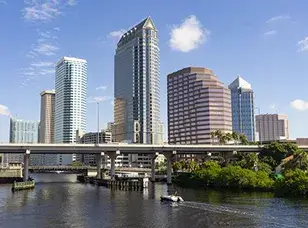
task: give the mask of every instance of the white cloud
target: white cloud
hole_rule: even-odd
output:
[[[8,4],[7,1],[3,0],[0,0],[0,4]]]
[[[60,28],[59,27],[55,27],[54,30],[56,31],[60,31]]]
[[[56,46],[51,44],[44,43],[39,44],[36,48],[32,49],[39,54],[49,56],[57,54],[55,53],[60,49]]]
[[[92,97],[88,97],[88,103],[96,103],[103,102],[107,100],[109,100],[112,98],[109,96],[98,96],[94,97],[90,96]]]
[[[109,37],[112,38],[117,39],[115,40],[119,40],[121,37],[126,31],[127,30],[121,29],[117,31],[113,31],[109,33]]]
[[[63,9],[62,5],[67,5],[72,6],[76,4],[76,0],[24,0],[26,7],[22,9],[22,12],[25,20],[32,21],[51,21],[58,17],[58,16],[62,14],[62,9]]]
[[[38,72],[39,75],[53,75],[55,73],[55,69],[51,68],[47,69],[40,69]]]
[[[77,4],[76,0],[67,0],[67,5],[68,5],[72,6]]]
[[[265,38],[266,37],[271,36],[277,34],[277,31],[275,30],[271,30],[264,33]]]
[[[308,51],[308,37],[306,37],[302,40],[300,40],[297,44],[299,47],[298,51],[301,52]]]
[[[298,110],[303,111],[308,109],[308,102],[300,99],[297,99],[295,100],[290,103],[291,107]]]
[[[8,107],[4,105],[0,104],[0,115],[10,116],[10,113]]]
[[[28,6],[23,9],[22,11],[25,19],[31,21],[49,21],[54,19],[61,14],[59,7],[59,2],[57,1],[45,1],[47,0],[41,1],[33,0],[31,1],[25,1],[25,2]]]
[[[197,48],[208,40],[210,33],[210,31],[203,27],[199,20],[193,15],[191,15],[183,21],[183,23],[179,25],[175,25],[170,34],[171,36],[170,40],[169,41],[169,46],[174,50],[185,52],[188,52],[192,50]]]
[[[287,20],[291,19],[290,18],[290,16],[288,15],[281,15],[273,17],[266,21],[266,23],[274,23],[278,21]]]
[[[47,67],[54,66],[54,63],[52,62],[46,62],[43,61],[39,62],[31,63],[31,66],[36,67]]]
[[[113,99],[110,103],[113,107],[114,105],[114,101]]]
[[[100,86],[95,89],[97,90],[106,90],[107,88],[107,86],[105,85],[101,86]]]

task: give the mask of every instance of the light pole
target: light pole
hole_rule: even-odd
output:
[[[259,140],[261,147],[262,145],[261,130],[261,123],[260,119],[258,124],[259,128]],[[256,107],[254,108],[258,110],[258,114],[260,117],[261,112],[259,107]]]
[[[99,102],[97,102],[97,144],[98,146],[100,142],[99,137],[100,139],[99,134],[100,129],[99,128],[99,123],[100,125],[99,121],[100,117],[99,119],[100,111],[99,113],[100,109],[99,111],[100,106],[99,108]]]

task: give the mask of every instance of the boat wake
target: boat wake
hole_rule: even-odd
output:
[[[282,223],[280,218],[272,216],[261,214],[256,213],[258,212],[245,211],[246,208],[241,209],[230,207],[232,206],[223,206],[212,204],[206,203],[202,203],[190,201],[187,201],[177,204],[177,207],[184,207],[202,210],[214,213],[218,213],[223,214],[227,213],[240,216],[241,217],[249,217],[253,219],[260,220],[261,220],[265,223],[276,225],[278,226],[276,227],[297,227],[293,225],[288,225],[284,223]],[[306,225],[307,225],[308,228],[308,222]]]

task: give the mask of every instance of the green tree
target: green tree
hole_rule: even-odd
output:
[[[83,163],[78,161],[73,161],[70,165],[75,167],[79,167],[83,165]]]
[[[225,134],[226,141],[228,142],[232,140],[233,139],[232,134],[233,133],[229,133],[229,132]]]
[[[211,133],[211,138],[212,144],[215,144],[216,134],[215,130],[214,132],[213,130]]]
[[[232,132],[232,139],[233,139],[235,144],[238,144],[239,138],[239,134],[236,132]]]
[[[221,167],[220,166],[217,162],[213,161],[208,161],[203,163],[202,162],[201,169],[193,173],[192,179],[199,182],[199,185],[206,186],[213,186],[218,176],[221,171]]]
[[[218,141],[221,145],[221,141],[224,140],[222,138],[224,134],[223,133],[220,129],[219,129],[215,131],[215,135],[218,140]]]
[[[308,154],[305,152],[300,152],[302,153],[295,154],[293,159],[287,162],[283,166],[283,167],[285,170],[292,169],[300,169],[306,171],[308,170]]]
[[[240,136],[239,134],[239,138],[242,145],[248,145],[249,144],[249,140],[248,142],[247,138],[245,134],[241,134]]]
[[[172,168],[174,172],[176,172],[183,169],[182,168],[182,167],[180,162],[175,162],[173,163],[172,164]]]
[[[304,171],[299,169],[294,169],[296,170],[287,170],[284,175],[284,178],[281,180],[277,180],[275,184],[276,186],[276,193],[280,195],[308,195],[308,173]]]
[[[190,168],[188,168],[190,172],[193,172],[199,169],[199,166],[197,162],[193,160],[191,160],[190,162],[189,160],[188,167]]]
[[[297,147],[297,145],[290,143],[286,143],[272,142],[272,143],[265,145],[262,150],[260,154],[260,160],[264,162],[270,164],[273,169],[279,165],[280,164],[281,164],[282,159],[286,158],[287,156],[294,155],[302,153],[302,150]]]

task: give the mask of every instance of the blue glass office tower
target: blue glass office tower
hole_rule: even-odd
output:
[[[29,121],[15,118],[11,117],[10,122],[10,143],[38,143],[39,131],[39,121]],[[23,154],[9,154],[8,157],[7,161],[10,162],[23,162]],[[39,156],[32,155],[30,158],[31,159],[30,163],[35,163],[35,160],[37,160]]]
[[[114,108],[115,130],[114,135],[115,141],[126,141],[136,143],[159,144],[163,143],[163,139],[162,124],[160,118],[160,90],[159,53],[157,29],[149,16],[144,20],[123,34],[117,45],[115,57],[114,92],[115,101],[114,102]]]
[[[241,134],[245,134],[249,142],[255,141],[255,129],[254,106],[254,94],[250,84],[239,76],[228,86],[231,91],[231,95],[232,117],[232,125],[233,131]]]
[[[150,17],[149,17],[133,27],[123,34],[117,45],[115,57],[114,82],[114,120],[113,139],[117,142],[121,142],[151,144],[163,144],[163,130],[162,123],[160,119],[160,78],[159,65],[160,65],[157,29]],[[146,168],[151,167],[151,162],[148,155],[132,155],[128,156],[124,155],[123,162],[123,166],[130,166],[134,167],[138,166]]]

